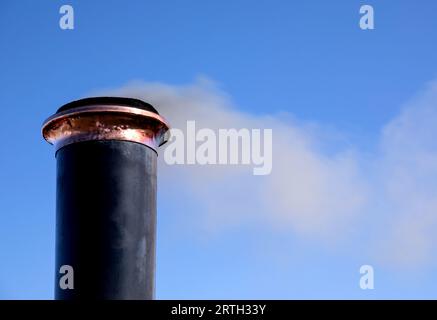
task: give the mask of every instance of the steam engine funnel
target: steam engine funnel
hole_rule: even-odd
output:
[[[42,129],[43,138],[55,146],[57,167],[56,222],[56,264],[55,299],[153,299],[155,288],[156,195],[157,179],[157,148],[168,140],[169,126],[164,118],[149,104],[137,99],[113,97],[96,97],[83,99],[66,104],[44,122]]]

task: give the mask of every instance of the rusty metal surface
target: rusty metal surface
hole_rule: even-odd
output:
[[[57,150],[65,146],[76,142],[98,140],[115,140],[136,142],[147,146],[156,151],[159,146],[165,143],[168,139],[169,131],[169,126],[166,120],[158,114],[153,112],[133,107],[109,105],[93,105],[70,109],[55,114],[47,119],[43,124],[42,133],[46,141],[54,145]]]

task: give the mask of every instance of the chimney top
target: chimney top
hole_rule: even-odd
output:
[[[136,142],[147,146],[157,151],[158,147],[167,142],[169,138],[169,125],[153,106],[139,99],[120,97],[92,97],[74,101],[66,104],[59,108],[56,113],[49,117],[44,123],[42,129],[42,134],[44,138],[58,150],[64,146],[82,141],[101,140],[118,140]]]

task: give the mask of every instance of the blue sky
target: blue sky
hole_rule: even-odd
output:
[[[306,220],[295,220],[299,212],[290,213],[289,223],[271,222],[264,211],[307,210],[280,198],[281,207],[256,210],[256,219],[244,214],[234,222],[239,213],[228,211],[215,229],[216,211],[230,209],[226,206],[208,209],[215,202],[209,197],[224,188],[219,181],[196,180],[182,191],[185,180],[171,181],[189,176],[181,167],[160,166],[157,283],[157,298],[437,298],[435,257],[430,254],[436,246],[434,217],[437,207],[432,201],[437,186],[423,177],[437,177],[434,165],[417,166],[417,153],[433,160],[437,149],[432,135],[437,118],[436,94],[437,64],[435,59],[437,32],[436,1],[315,1],[295,1],[171,1],[68,1],[75,11],[75,30],[59,29],[59,8],[65,1],[3,1],[0,5],[0,72],[2,135],[0,194],[0,299],[52,299],[54,282],[55,151],[43,141],[40,132],[42,121],[63,104],[94,92],[116,89],[140,81],[138,88],[150,91],[152,82],[171,90],[177,99],[197,86],[206,92],[207,102],[217,97],[229,99],[232,110],[242,114],[240,123],[253,116],[260,123],[271,115],[273,130],[283,135],[295,130],[327,148],[305,147],[301,154],[309,155],[322,169],[333,173],[332,182],[343,162],[337,162],[338,149],[347,152],[346,160],[353,163],[358,173],[347,179],[334,197],[340,204],[344,189],[366,188],[371,193],[394,181],[391,169],[397,168],[408,177],[357,210],[357,220],[340,228],[334,227],[320,239],[317,229],[308,228]],[[401,233],[407,252],[423,252],[419,262],[396,258],[388,262],[371,253],[381,247],[391,248],[386,236],[398,222],[404,227],[396,227],[394,233]],[[252,177],[227,194],[217,197],[249,212],[249,185],[278,187],[283,181],[256,179]],[[359,28],[359,7],[364,4],[374,5],[376,30],[364,31]],[[375,290],[359,289],[359,266],[370,263],[375,269]],[[213,90],[198,84],[199,77],[211,79]],[[429,226],[410,230],[409,218]],[[285,155],[278,153],[278,168],[287,168]],[[415,189],[414,202],[399,202],[403,194],[411,195]],[[346,209],[334,202],[332,217],[338,218],[335,211]],[[199,198],[199,183],[210,202]],[[285,142],[281,146],[293,155],[294,149]],[[423,215],[415,214],[419,204],[424,206]],[[319,220],[319,211],[314,209],[312,219]],[[211,103],[212,107],[222,112],[222,105]],[[332,246],[328,239],[341,234]],[[411,159],[412,165],[398,159]],[[403,234],[414,234],[412,241]],[[398,208],[413,208],[405,213]],[[192,104],[200,105],[195,96]]]

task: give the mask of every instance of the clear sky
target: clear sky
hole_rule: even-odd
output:
[[[437,298],[437,202],[437,147],[434,139],[437,126],[437,2],[433,0],[371,1],[242,1],[19,1],[0,2],[0,107],[2,140],[0,163],[0,299],[52,299],[54,283],[55,173],[54,149],[43,140],[40,133],[42,121],[64,103],[99,91],[114,90],[137,80],[147,93],[153,83],[174,91],[177,99],[194,88],[205,91],[206,102],[193,101],[207,110],[209,101],[226,96],[233,111],[242,114],[240,124],[253,117],[259,123],[271,118],[274,137],[297,131],[299,136],[314,139],[314,147],[302,147],[294,158],[296,141],[280,143],[273,159],[273,176],[267,180],[245,179],[228,193],[222,192],[233,181],[203,180],[185,183],[184,168],[161,166],[158,201],[157,298],[279,298]],[[308,185],[308,202],[293,198],[295,187],[292,160],[297,158],[313,163],[299,172],[298,179],[315,181],[315,191]],[[360,30],[359,10],[362,4],[372,4],[375,14],[375,30]],[[365,264],[373,265],[375,274],[375,290],[361,290],[359,267]],[[65,3],[74,7],[75,30],[61,30],[59,9]],[[275,203],[253,209],[249,202],[257,202],[262,195]],[[348,199],[362,196],[367,200],[357,209]],[[198,78],[211,80],[213,89],[204,89]],[[276,175],[283,170],[290,176],[289,185]],[[252,181],[266,189],[259,193],[251,189]],[[222,209],[227,212],[222,217],[216,215]],[[224,203],[211,200],[214,194]],[[207,194],[202,200],[199,188]],[[350,215],[354,216],[351,222],[344,223]]]

